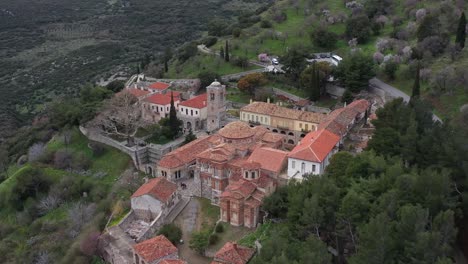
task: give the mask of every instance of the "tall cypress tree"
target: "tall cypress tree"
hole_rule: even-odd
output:
[[[416,74],[414,84],[412,90],[411,100],[409,101],[412,101],[416,99],[420,96],[420,64],[418,61],[417,65]]]
[[[225,52],[224,50],[225,54],[225,58],[224,56],[226,62],[229,62],[230,59],[229,54],[229,47],[228,42],[226,39],[225,46]]]
[[[179,119],[177,117],[177,112],[175,108],[173,94],[171,91],[170,113],[169,114],[169,126],[171,130],[174,139],[177,136],[180,130],[181,123]]]
[[[317,101],[320,97],[320,82],[318,68],[315,62],[314,62],[312,66],[312,70],[311,74],[312,76],[311,80],[311,84],[309,88],[310,90],[310,100],[315,101]]]
[[[467,25],[465,14],[463,11],[462,14],[459,20],[457,31],[456,39],[456,43],[458,44],[461,49],[463,49],[465,45],[466,33],[466,23]]]

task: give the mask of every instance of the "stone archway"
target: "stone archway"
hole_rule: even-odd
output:
[[[295,145],[294,140],[290,139],[288,140],[288,144],[290,144],[294,145],[294,143]]]
[[[289,132],[288,135],[290,136],[294,136],[294,133],[293,132]]]
[[[187,130],[191,130],[192,128],[192,123],[188,121],[186,124],[186,128]]]
[[[274,133],[278,133],[278,130],[277,129],[273,129],[272,132]]]
[[[285,135],[287,133],[285,131],[281,131],[280,133]]]

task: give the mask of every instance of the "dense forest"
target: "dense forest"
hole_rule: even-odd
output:
[[[323,177],[310,177],[304,181],[281,188],[265,200],[264,207],[278,224],[274,225],[259,254],[251,263],[330,263],[333,259],[338,263],[345,261],[349,263],[454,263],[457,241],[466,231],[467,198],[468,152],[468,115],[466,111],[451,124],[434,123],[426,104],[415,99],[409,105],[400,100],[395,100],[377,111],[377,120],[373,121],[376,131],[368,146],[368,150],[356,156],[343,152],[334,155]],[[464,245],[459,240],[457,245]]]

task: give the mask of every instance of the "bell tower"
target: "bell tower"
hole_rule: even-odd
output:
[[[216,80],[206,88],[207,92],[207,131],[211,132],[220,128],[220,122],[224,117],[226,108],[225,103],[226,87]]]

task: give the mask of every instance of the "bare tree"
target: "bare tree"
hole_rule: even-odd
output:
[[[445,92],[451,93],[453,91],[454,81],[455,72],[453,67],[449,66],[447,66],[436,73],[431,80],[431,82],[432,86],[436,93]]]
[[[44,215],[48,213],[50,211],[56,208],[60,205],[62,201],[61,200],[57,195],[53,194],[49,194],[48,196],[40,200],[38,206],[37,205],[40,215]]]
[[[28,151],[28,159],[31,163],[32,162],[39,160],[44,153],[45,149],[45,147],[44,143],[40,142],[38,143],[36,143],[31,146]]]
[[[123,91],[112,98],[108,101],[106,103],[103,110],[92,122],[92,126],[101,128],[105,134],[122,137],[127,139],[127,143],[131,143],[139,127],[143,126],[143,122],[141,118],[142,113],[138,99],[127,91]]]
[[[35,256],[33,263],[36,264],[46,264],[51,263],[51,260],[48,252],[47,251],[43,251],[39,253]]]
[[[71,225],[71,229],[69,230],[69,234],[72,238],[76,237],[79,233],[79,232],[84,225],[91,220],[96,210],[96,206],[93,202],[93,204],[86,205],[80,202],[79,202],[75,204],[68,210],[68,216],[70,220]]]

